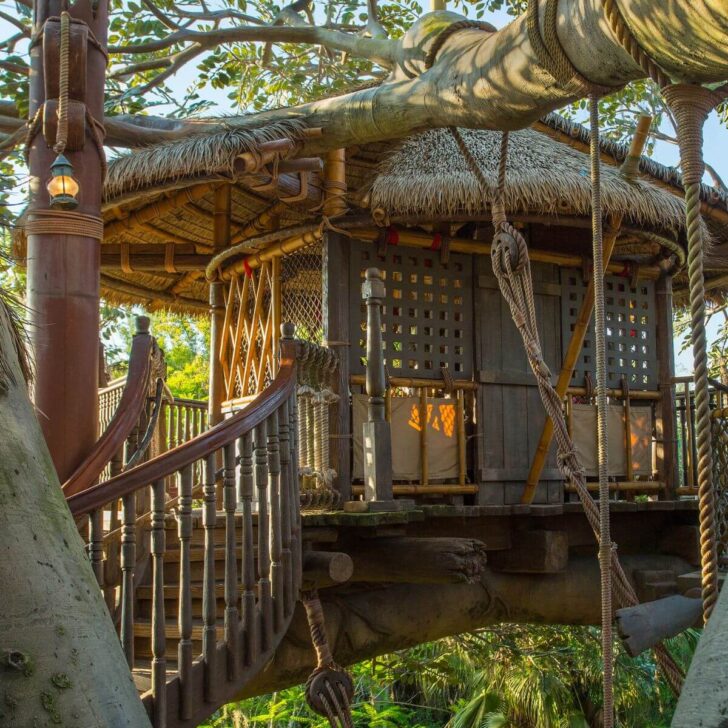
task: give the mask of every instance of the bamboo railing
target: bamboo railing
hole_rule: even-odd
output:
[[[385,419],[391,422],[391,407],[392,399],[398,396],[410,396],[410,392],[418,397],[420,466],[420,476],[417,483],[394,483],[393,488],[394,495],[460,495],[478,493],[478,486],[468,482],[467,432],[466,427],[467,398],[477,390],[477,383],[467,380],[453,380],[447,385],[443,380],[422,378],[396,377],[388,377],[388,386],[385,393]],[[458,475],[456,480],[441,482],[431,482],[428,467],[429,452],[428,439],[430,399],[447,390],[453,400],[455,421],[454,427],[456,438]],[[365,375],[352,375],[349,380],[353,386],[363,386],[365,382]],[[361,495],[364,491],[363,486],[354,486],[352,492],[356,495]],[[397,447],[395,431],[392,435],[393,447]]]
[[[281,340],[281,367],[273,383],[246,408],[203,433],[142,464],[68,499],[73,515],[90,517],[90,551],[95,573],[104,584],[104,545],[98,515],[110,503],[122,500],[119,636],[130,667],[147,672],[152,684],[142,697],[156,728],[193,727],[233,696],[266,665],[287,629],[300,590],[302,567],[297,467],[296,384],[295,341]],[[151,658],[145,662],[135,656],[136,602],[137,498],[148,491],[151,501]],[[202,620],[200,648],[194,649],[192,570],[193,530],[193,495],[196,486],[201,486],[203,546]],[[167,547],[165,481],[174,475],[178,483],[176,542]],[[215,558],[218,525],[222,526],[224,538],[223,620],[218,625]],[[166,640],[170,631],[179,642],[175,661],[168,660]],[[177,601],[177,627],[167,621],[166,612],[171,599]],[[179,573],[170,583],[164,560],[173,557]],[[203,480],[196,484],[194,473],[197,464],[202,464]],[[221,491],[223,511],[218,516],[217,501]]]

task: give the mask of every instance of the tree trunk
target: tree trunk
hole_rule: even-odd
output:
[[[536,575],[496,573],[486,567],[476,583],[439,584],[355,585],[320,592],[325,615],[327,636],[335,658],[343,666],[429,641],[505,622],[584,625],[600,623],[600,579],[597,558],[572,558],[566,570],[560,574]],[[267,693],[303,682],[315,666],[315,658],[303,609],[299,608],[285,637],[271,662],[261,674],[246,686],[238,699]],[[689,572],[692,567],[676,556],[622,556],[623,565],[628,576],[635,570],[659,568],[673,571],[677,574]]]
[[[0,611],[0,725],[6,728],[47,725],[142,728],[150,724],[134,686],[126,662],[75,525],[64,500],[56,472],[28,396],[14,350],[7,311],[0,309],[0,357],[9,363],[10,377],[0,384],[0,582],[2,586],[2,607]]]

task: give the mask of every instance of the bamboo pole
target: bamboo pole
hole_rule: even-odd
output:
[[[420,447],[421,469],[421,482],[423,486],[427,486],[429,479],[428,447],[427,436],[427,411],[428,407],[427,398],[427,388],[421,388],[420,393],[420,401],[419,405],[420,417]]]
[[[622,481],[620,482],[610,482],[609,487],[610,491],[619,492],[661,492],[664,488],[664,483],[657,481]],[[598,482],[590,482],[585,485],[590,492],[596,492],[600,489]],[[565,485],[565,491],[569,493],[577,492],[575,487],[571,485]]]
[[[629,388],[626,377],[623,375],[622,379],[624,391],[623,404],[624,422],[625,454],[626,472],[628,481],[634,481],[634,475],[632,449],[631,406]]]
[[[685,404],[684,415],[686,424],[685,459],[687,475],[687,486],[691,488],[694,486],[693,457],[694,428],[691,397],[690,394],[690,381],[684,381],[685,399]]]
[[[394,495],[453,495],[476,494],[478,491],[478,487],[474,485],[465,485],[434,484],[430,485],[392,485]],[[364,487],[360,485],[354,485],[352,488],[352,494],[356,496],[364,494]]]
[[[422,388],[445,388],[444,380],[423,378],[421,379],[405,377],[389,376],[387,381],[390,387],[394,387],[413,388],[417,389]],[[453,385],[453,390],[476,391],[478,387],[477,383],[470,380],[454,380]],[[365,385],[365,376],[356,374],[350,376],[350,383],[356,385]]]
[[[464,404],[464,394],[463,390],[456,390],[456,425],[458,458],[458,482],[460,486],[465,486],[467,471],[466,452],[465,421]]]

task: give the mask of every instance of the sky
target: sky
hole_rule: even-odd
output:
[[[720,125],[716,113],[712,112],[706,124],[704,131],[704,150],[705,158],[714,168],[724,181],[728,182],[728,129]],[[679,157],[677,146],[664,142],[657,142],[654,149],[653,158],[665,165],[674,166],[678,161]],[[184,69],[169,83],[173,90],[178,89],[180,94],[195,76],[195,68],[192,66]],[[207,98],[217,104],[223,113],[231,113],[230,104],[224,91],[210,89]],[[679,373],[687,373],[692,370],[690,352],[680,353],[676,348],[676,368]],[[497,11],[487,15],[484,19],[490,21],[497,27],[501,27],[509,23],[513,18],[504,11]],[[11,27],[4,21],[0,20],[0,37],[5,37]],[[715,335],[717,322],[709,327],[709,338]],[[158,107],[154,113],[164,113],[164,107]],[[711,182],[706,176],[706,182]],[[25,191],[19,191],[23,196]],[[665,129],[670,133],[671,129]]]

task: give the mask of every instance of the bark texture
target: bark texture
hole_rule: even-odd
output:
[[[150,724],[135,688],[123,654],[77,530],[64,499],[56,473],[20,373],[7,318],[0,315],[0,353],[10,366],[11,376],[0,382],[0,579],[2,590],[0,614],[0,724],[5,728],[22,728],[47,725],[142,728]]]
[[[325,615],[328,639],[336,660],[345,665],[440,638],[505,622],[577,625],[598,624],[600,620],[600,582],[597,558],[573,558],[563,573],[550,575],[502,574],[486,568],[475,583],[438,584],[354,585],[345,589],[324,590],[320,593]],[[267,693],[304,682],[316,663],[303,609],[298,609],[287,634],[268,667],[244,689],[239,698]],[[635,570],[656,569],[672,571],[678,575],[690,571],[692,567],[680,558],[667,556],[622,556],[623,565],[628,576]]]

